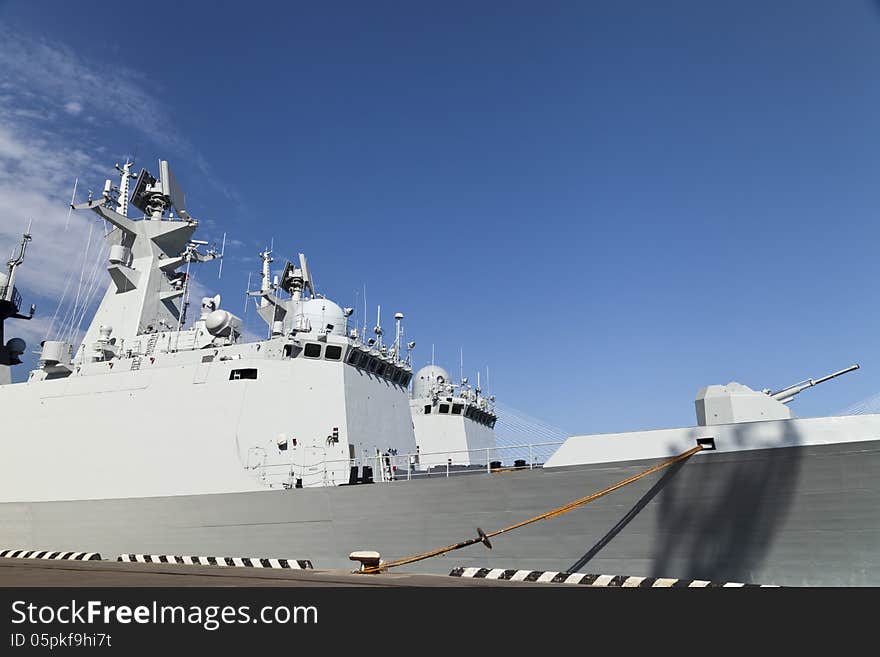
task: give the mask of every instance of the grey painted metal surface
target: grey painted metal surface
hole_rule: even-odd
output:
[[[448,573],[452,566],[616,573],[628,575],[792,585],[880,585],[880,495],[875,484],[880,473],[880,441],[706,454],[620,490],[574,512],[498,537],[491,552],[480,545],[405,568],[412,572]],[[196,554],[234,553],[311,559],[317,568],[352,568],[346,556],[355,549],[377,549],[385,559],[405,556],[469,537],[478,526],[490,531],[542,512],[630,476],[656,461],[636,461],[381,484],[230,494],[68,502],[0,504],[0,543],[13,548],[52,549],[55,545],[110,554],[137,552]]]

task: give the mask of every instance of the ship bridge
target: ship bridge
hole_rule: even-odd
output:
[[[438,466],[474,466],[479,455],[485,455],[496,447],[494,428],[498,418],[494,409],[494,396],[484,396],[478,381],[477,387],[471,387],[466,377],[458,383],[454,383],[447,370],[432,363],[422,368],[414,375],[410,404],[418,449],[420,467],[427,468]]]

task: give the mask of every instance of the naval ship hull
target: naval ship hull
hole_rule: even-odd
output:
[[[405,566],[404,571],[446,573],[458,566],[661,577],[801,586],[880,586],[880,439],[857,442],[701,453],[569,513],[496,537],[491,551],[479,544],[440,557]],[[377,549],[385,560],[403,557],[475,536],[476,526],[490,532],[603,488],[664,460],[657,458],[487,474],[479,473],[337,487],[161,497],[45,502],[9,502],[0,504],[0,548],[99,551],[105,559],[128,553],[209,556],[278,557],[312,560],[317,569],[353,568],[347,554],[358,549]]]

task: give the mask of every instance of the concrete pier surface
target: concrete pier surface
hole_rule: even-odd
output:
[[[364,575],[338,570],[303,570],[150,563],[134,563],[111,561],[82,561],[0,558],[0,587],[215,587],[453,587],[518,587],[571,586],[566,585],[465,578],[439,575],[392,572],[374,575]]]

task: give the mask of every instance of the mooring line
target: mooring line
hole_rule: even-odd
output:
[[[684,460],[704,449],[703,445],[698,445],[674,457],[592,494],[528,519],[488,534],[477,528],[477,537],[422,553],[373,566],[365,567],[360,572],[367,574],[377,573],[390,569],[434,557],[478,543],[482,543],[491,549],[490,539],[500,535],[539,521],[556,517],[587,504],[608,494],[658,471]]]

